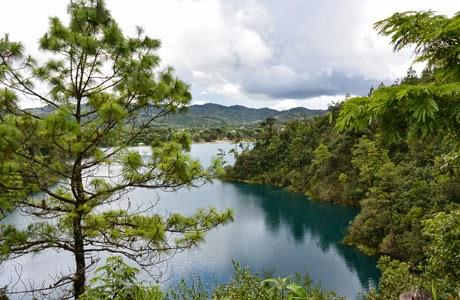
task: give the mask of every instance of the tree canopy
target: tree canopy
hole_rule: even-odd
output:
[[[343,104],[338,122],[338,128],[342,130],[348,128],[363,129],[371,123],[381,127],[381,132],[391,141],[395,141],[407,135],[411,137],[425,137],[430,134],[441,133],[449,135],[454,139],[458,139],[459,134],[460,116],[460,45],[459,41],[460,23],[460,12],[451,18],[437,15],[430,11],[422,12],[413,12],[397,13],[390,17],[376,23],[375,28],[381,35],[389,36],[395,52],[407,47],[414,47],[414,62],[420,62],[426,64],[424,76],[419,80],[376,89],[367,97],[359,97],[350,99]]]

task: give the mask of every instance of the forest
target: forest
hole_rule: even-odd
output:
[[[221,141],[225,140],[237,143],[244,140],[253,140],[255,137],[258,130],[258,124],[246,124],[239,126],[209,127],[207,128],[198,127],[180,128],[175,128],[159,126],[153,128],[145,132],[132,141],[132,145],[144,144],[147,145],[156,140],[172,140],[174,136],[180,133],[185,133],[190,136],[192,141],[196,143]],[[106,145],[110,146],[113,142],[108,140]]]
[[[227,170],[226,179],[281,186],[292,191],[301,192],[315,200],[360,207],[360,212],[349,226],[344,242],[354,246],[367,254],[381,256],[379,265],[383,275],[377,292],[370,292],[368,298],[395,299],[405,291],[420,288],[435,292],[441,299],[457,297],[460,286],[460,157],[459,153],[460,117],[460,78],[458,37],[460,26],[460,14],[450,19],[426,12],[396,14],[375,24],[376,29],[382,34],[389,36],[396,51],[415,45],[415,61],[424,61],[427,66],[419,76],[411,68],[405,77],[389,86],[382,85],[370,90],[367,96],[350,98],[329,107],[329,114],[308,120],[287,122],[280,129],[274,126],[274,120],[268,119],[261,126],[253,148],[237,155],[236,164]]]
[[[155,207],[155,200],[147,199],[144,206],[137,207],[124,197],[128,191],[138,188],[171,192],[203,185],[214,179],[273,185],[304,194],[314,200],[359,208],[359,213],[349,225],[343,242],[369,255],[378,256],[382,275],[378,287],[361,295],[366,299],[398,299],[401,294],[413,291],[430,294],[433,299],[460,299],[460,13],[450,18],[428,11],[397,13],[375,24],[375,28],[381,35],[389,37],[396,52],[413,46],[414,61],[426,65],[421,74],[410,69],[405,77],[391,85],[381,85],[358,97],[349,97],[329,107],[328,112],[301,110],[290,113],[310,116],[284,122],[270,116],[257,127],[240,125],[174,130],[157,126],[165,117],[178,114],[191,104],[191,86],[178,78],[171,67],[161,68],[158,53],[161,41],[149,37],[140,26],[131,37],[124,34],[103,1],[99,0],[70,1],[68,25],[56,17],[50,18],[49,29],[38,42],[40,50],[50,55],[46,61],[34,59],[22,44],[5,35],[0,40],[0,221],[18,212],[32,220],[26,227],[0,222],[0,263],[50,251],[71,256],[73,267],[53,277],[51,282],[0,287],[0,299],[13,299],[26,295],[34,298],[87,299],[344,299],[333,291],[324,290],[304,274],[278,278],[256,274],[235,262],[233,278],[211,289],[184,281],[166,291],[157,284],[138,281],[137,275],[142,272],[152,276],[152,268],[177,253],[203,244],[207,233],[235,221],[232,209],[201,208],[189,215],[175,212],[162,216]],[[232,140],[255,139],[252,146],[235,152],[235,165],[224,168],[222,157],[216,156],[207,168],[190,155],[192,141],[210,141],[223,138]],[[30,97],[52,109],[46,114],[21,108],[20,101]],[[150,146],[151,153],[147,158],[130,146],[139,144]],[[99,253],[108,253],[109,257],[102,261]]]

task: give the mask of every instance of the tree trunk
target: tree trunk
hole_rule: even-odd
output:
[[[74,254],[76,266],[76,270],[74,280],[74,295],[75,299],[79,299],[81,295],[85,292],[86,274],[86,267],[84,247],[84,240],[82,226],[82,212],[81,208],[84,204],[85,200],[83,184],[81,166],[81,159],[79,156],[74,163],[74,172],[72,181],[72,189],[76,200],[75,211],[76,215],[73,221]]]
[[[74,219],[73,227],[74,233],[74,253],[76,265],[76,270],[74,280],[74,293],[75,299],[79,299],[80,296],[84,293],[85,289],[86,276],[85,272],[86,266],[84,251],[82,230],[81,225],[81,217],[80,215]]]

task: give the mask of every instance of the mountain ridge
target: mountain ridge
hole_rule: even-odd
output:
[[[268,107],[260,108],[252,108],[241,105],[235,105],[229,106],[213,103],[206,103],[204,104],[196,104],[188,106],[183,112],[161,118],[159,125],[174,127],[213,127],[233,125],[241,125],[261,122],[268,118],[274,118],[283,122],[292,119],[306,118],[315,116],[325,114],[327,110],[314,110],[301,107],[297,107],[286,110],[279,111]],[[28,109],[29,112],[39,115],[44,115],[51,112],[52,108],[46,107]],[[152,106],[140,114],[147,119],[149,115],[159,111]]]
[[[169,125],[175,125],[179,127],[186,126],[203,127],[212,126],[240,125],[261,122],[268,118],[274,118],[284,122],[291,119],[305,118],[325,114],[327,110],[313,110],[302,107],[298,107],[287,110],[280,111],[266,107],[264,108],[251,108],[240,105],[227,106],[214,103],[207,103],[199,104],[189,106],[183,113],[165,117],[163,121]]]

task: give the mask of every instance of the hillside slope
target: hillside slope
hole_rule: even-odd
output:
[[[326,110],[312,110],[305,108],[299,107],[288,110],[282,111],[266,108],[255,109],[239,105],[229,106],[225,106],[217,104],[207,103],[209,104],[197,105],[191,105],[185,112],[175,115],[166,116],[162,121],[166,125],[178,127],[203,127],[233,125],[246,124],[259,122],[269,118],[274,118],[284,122],[289,119],[310,117],[317,115],[325,114]]]
[[[284,122],[289,119],[304,118],[318,115],[325,114],[327,110],[311,110],[303,107],[299,107],[288,110],[282,111],[266,108],[250,108],[240,105],[226,106],[210,103],[200,105],[192,105],[182,112],[175,115],[170,115],[161,119],[159,124],[170,127],[219,127],[229,125],[240,125],[260,122],[268,118],[274,118]],[[34,108],[27,110],[36,115],[44,115],[53,112],[51,108],[46,106],[41,108]],[[157,113],[157,108],[151,107],[142,113],[146,119],[148,115]]]

